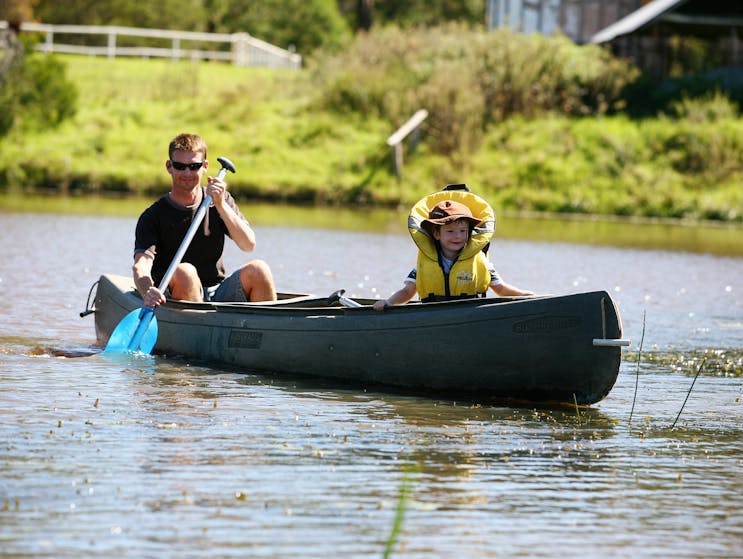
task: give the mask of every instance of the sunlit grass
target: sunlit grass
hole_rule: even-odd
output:
[[[11,193],[52,190],[63,193],[122,193],[152,197],[168,189],[169,179],[164,167],[169,139],[183,131],[196,132],[208,139],[210,160],[224,154],[235,163],[238,173],[229,177],[231,191],[241,198],[270,202],[405,207],[449,183],[464,182],[491,202],[499,215],[509,211],[593,215],[639,216],[743,223],[743,167],[739,156],[743,148],[743,120],[730,112],[720,120],[704,120],[704,105],[694,107],[694,119],[684,120],[665,116],[635,122],[623,116],[575,118],[548,116],[532,119],[514,117],[492,126],[484,135],[479,149],[449,157],[434,152],[424,139],[414,155],[405,150],[403,175],[399,181],[392,172],[392,152],[385,142],[397,125],[376,114],[334,111],[318,103],[319,87],[308,69],[295,72],[236,67],[222,63],[62,56],[69,76],[79,90],[79,114],[55,129],[38,132],[18,129],[0,140],[0,189]],[[439,133],[423,124],[427,135]]]

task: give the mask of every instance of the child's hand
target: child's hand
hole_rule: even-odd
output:
[[[390,306],[385,298],[384,300],[379,300],[375,302],[372,306],[372,308],[376,311],[383,311],[390,307]]]

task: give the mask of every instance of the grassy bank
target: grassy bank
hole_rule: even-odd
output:
[[[150,195],[168,188],[168,177],[164,169],[168,140],[182,130],[201,133],[209,143],[211,161],[224,154],[235,163],[239,173],[228,177],[233,191],[241,199],[299,203],[392,206],[406,205],[450,182],[466,182],[499,210],[537,211],[743,221],[743,164],[740,157],[743,146],[743,121],[736,115],[690,109],[682,119],[666,117],[634,121],[621,116],[573,118],[558,116],[535,119],[512,117],[489,129],[475,153],[444,156],[429,147],[424,137],[415,154],[406,153],[404,175],[399,182],[391,171],[391,154],[384,141],[396,128],[382,117],[351,112],[338,114],[318,103],[318,87],[311,72],[278,72],[208,63],[93,58],[64,56],[68,74],[79,89],[78,115],[54,130],[42,132],[19,129],[0,140],[0,191],[13,192],[42,189],[63,193],[104,193]]]

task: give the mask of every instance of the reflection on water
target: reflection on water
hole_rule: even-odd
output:
[[[499,212],[496,207],[497,223],[497,237],[501,239],[565,242],[650,249],[658,249],[735,256],[743,256],[743,223],[683,222],[671,220],[573,215],[575,216]],[[406,230],[408,208],[389,209],[371,208],[310,207],[257,203],[241,201],[241,206],[252,223],[260,227],[273,227],[404,234]],[[0,211],[39,212],[86,216],[122,216],[134,219],[153,200],[140,198],[50,197],[25,195],[19,196],[0,194]]]
[[[1,360],[0,435],[3,439],[2,535],[6,552],[40,557],[236,555],[379,557],[391,526],[401,479],[411,471],[410,494],[401,539],[407,557],[491,556],[494,549],[507,556],[567,557],[578,545],[583,553],[633,557],[656,556],[658,548],[682,557],[735,557],[743,533],[741,459],[743,429],[740,381],[701,375],[675,429],[669,429],[687,393],[690,379],[654,365],[640,367],[637,403],[632,424],[627,423],[635,386],[635,366],[625,363],[615,388],[606,400],[592,409],[537,409],[476,406],[344,388],[326,389],[315,382],[247,374],[159,358],[114,364],[100,356],[66,359],[20,351]]]
[[[639,359],[645,363],[659,365],[661,369],[688,374],[694,374],[701,369],[701,374],[730,377],[743,377],[743,347],[730,349],[709,349],[679,352],[668,352],[658,351],[642,353],[629,351],[624,356],[625,360],[635,361]]]
[[[546,293],[606,288],[616,297],[632,347],[626,354],[617,383],[607,398],[592,408],[511,408],[411,397],[158,357],[106,358],[94,347],[92,318],[79,319],[89,287],[101,272],[129,274],[132,219],[3,215],[0,242],[0,518],[1,555],[65,558],[94,557],[380,557],[392,527],[402,480],[409,474],[409,500],[396,551],[400,557],[622,557],[739,557],[743,526],[743,381],[740,375],[743,303],[738,279],[743,271],[741,258],[533,242],[499,241],[494,248],[498,267],[508,279]],[[282,289],[325,293],[343,287],[361,297],[395,290],[415,259],[405,235],[265,227],[259,229],[259,255],[273,264]],[[645,315],[647,327],[639,367],[636,358]],[[242,256],[230,251],[227,266],[233,268]],[[705,364],[689,395],[691,383],[701,362]]]

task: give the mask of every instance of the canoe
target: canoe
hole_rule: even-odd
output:
[[[306,294],[281,294],[278,301],[259,303],[195,303],[171,300],[156,310],[159,331],[154,353],[195,358],[208,362],[228,364],[250,373],[321,377],[368,388],[386,389],[471,402],[558,403],[589,405],[604,399],[614,385],[620,366],[622,347],[630,343],[622,338],[622,328],[617,306],[607,291],[598,291],[554,296],[526,297],[496,297],[428,303],[413,302],[378,313],[370,307],[374,300],[357,299],[355,308],[318,296]],[[96,285],[93,307],[97,340],[103,345],[126,313],[143,306],[130,278],[102,274]]]

